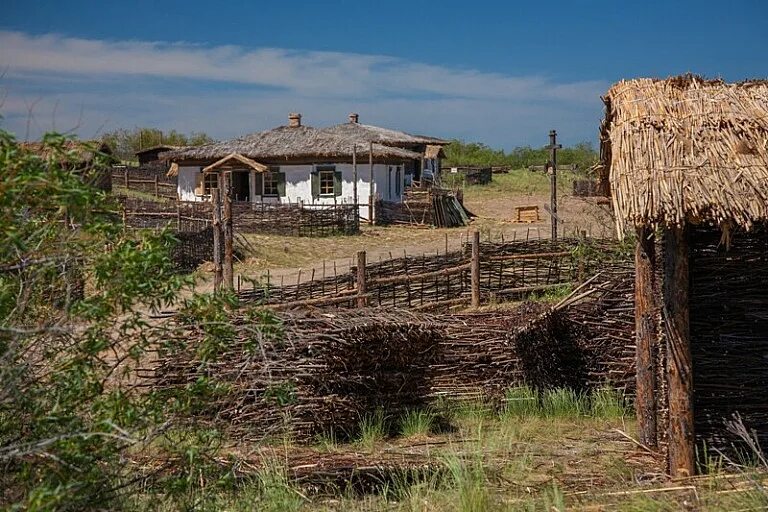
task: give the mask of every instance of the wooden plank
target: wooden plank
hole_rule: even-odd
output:
[[[212,209],[213,241],[214,279],[214,291],[217,292],[221,289],[221,284],[223,279],[222,272],[222,242],[221,209],[219,189],[217,188],[211,191]]]
[[[635,314],[636,336],[636,394],[635,407],[638,424],[638,436],[641,444],[653,448],[657,447],[657,422],[655,361],[656,357],[654,348],[657,335],[656,322],[656,292],[655,273],[656,267],[654,232],[647,228],[638,228],[635,252]]]
[[[666,371],[669,399],[669,421],[668,434],[669,456],[668,460],[670,474],[674,477],[688,477],[694,474],[694,447],[692,359],[690,343],[689,312],[689,251],[686,227],[673,227],[665,230],[665,246],[663,295],[664,301],[663,309],[667,347],[667,364]]]

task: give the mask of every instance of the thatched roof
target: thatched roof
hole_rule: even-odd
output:
[[[353,146],[360,141],[352,137],[329,133],[306,126],[281,126],[271,130],[259,132],[231,140],[197,146],[161,153],[161,158],[172,161],[195,160],[217,160],[234,153],[262,162],[270,162],[308,158],[352,158]],[[374,159],[419,159],[421,155],[412,151],[380,144],[373,144],[373,155]],[[363,148],[357,144],[358,157],[368,153],[368,147]]]
[[[728,84],[718,80],[710,81],[689,75],[664,80],[640,79],[620,82],[612,86],[605,97],[606,115],[601,131],[601,161],[597,167],[603,179],[609,181],[620,236],[626,225],[681,225],[686,222],[734,223],[748,229],[754,222],[768,219],[768,81],[756,81]]]
[[[88,165],[92,162],[96,152],[112,157],[113,152],[110,146],[102,141],[94,140],[65,140],[61,147],[67,154],[68,161],[62,163],[73,166]],[[37,155],[44,159],[48,159],[53,152],[52,147],[41,142],[21,142],[20,147]]]
[[[444,158],[446,157],[445,152],[441,145],[427,145],[425,151],[424,156],[429,159]]]
[[[183,148],[186,146],[173,145],[161,144],[150,147],[141,149],[141,150],[134,153],[137,156],[147,153],[153,152],[158,150],[167,151],[179,149]]]
[[[412,135],[404,132],[371,125],[362,124],[358,122],[348,122],[345,123],[321,129],[322,132],[343,137],[361,143],[367,144],[371,142],[392,146],[421,145],[431,144],[434,145],[445,145],[451,143],[449,141],[433,137],[418,135]]]

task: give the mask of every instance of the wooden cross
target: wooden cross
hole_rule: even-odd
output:
[[[550,144],[544,148],[550,150],[550,155],[551,197],[550,208],[552,232],[552,240],[557,240],[557,226],[558,222],[557,211],[557,150],[562,148],[562,145],[556,143],[557,134],[554,129],[549,131]]]

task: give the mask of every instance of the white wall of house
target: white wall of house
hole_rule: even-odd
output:
[[[285,173],[285,197],[261,197],[261,191],[255,190],[255,181],[251,175],[250,186],[250,195],[252,202],[279,203],[329,204],[340,203],[354,203],[354,171],[352,163],[343,163],[327,164],[320,163],[313,165],[279,165],[279,171]],[[403,163],[393,163],[391,164],[374,164],[374,179],[373,192],[375,197],[394,202],[402,201],[405,179]],[[334,167],[337,172],[341,172],[341,194],[337,196],[331,195],[312,198],[311,174],[317,166],[326,167]],[[180,167],[178,177],[178,196],[181,201],[208,201],[208,196],[199,196],[195,194],[195,186],[202,167]],[[370,168],[367,162],[358,164],[358,202],[368,204],[370,191]],[[368,206],[360,206],[360,216],[367,219],[369,215]]]

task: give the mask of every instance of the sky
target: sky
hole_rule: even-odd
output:
[[[4,0],[0,27],[0,127],[23,139],[34,139],[52,129],[90,139],[112,129],[145,126],[185,132],[202,131],[220,140],[286,124],[289,111],[301,112],[305,125],[322,126],[345,122],[349,112],[359,112],[361,122],[417,133],[484,143],[496,148],[545,145],[549,129],[557,129],[562,144],[595,143],[602,114],[601,96],[617,80],[641,77],[664,77],[689,72],[732,81],[768,76],[768,0],[631,1],[627,0],[473,1],[263,1],[72,1]]]

